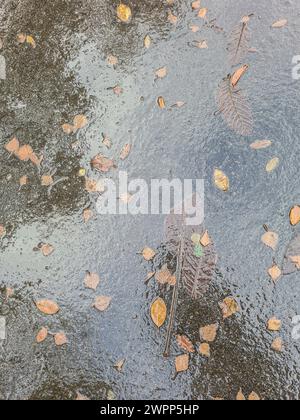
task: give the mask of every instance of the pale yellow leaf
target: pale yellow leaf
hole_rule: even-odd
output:
[[[164,324],[166,319],[167,313],[167,308],[165,303],[163,299],[159,298],[158,298],[152,303],[150,312],[153,323],[159,328]]]

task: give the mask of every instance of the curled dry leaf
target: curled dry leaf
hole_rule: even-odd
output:
[[[249,395],[248,400],[251,401],[260,401],[261,399],[257,393],[253,392]]]
[[[98,171],[105,173],[109,172],[111,169],[115,167],[114,161],[110,159],[101,154],[98,154],[93,158],[91,162],[91,166]]]
[[[75,116],[73,122],[73,132],[79,131],[78,130],[83,128],[88,124],[88,120],[86,116],[81,114]]]
[[[282,28],[286,26],[288,22],[288,20],[286,19],[281,19],[277,21],[272,24],[272,28]]]
[[[268,330],[272,332],[276,332],[280,331],[282,326],[282,322],[274,317],[268,321],[267,326]]]
[[[118,5],[117,10],[117,16],[121,21],[125,23],[129,22],[132,16],[132,12],[130,7],[122,3]]]
[[[238,304],[235,299],[231,297],[226,297],[223,302],[219,303],[219,305],[222,311],[223,315],[223,319],[226,319],[232,316],[238,312],[240,311],[239,305]]]
[[[56,346],[62,346],[68,343],[67,337],[66,337],[65,333],[61,332],[58,333],[54,335],[54,339]]]
[[[282,338],[278,337],[279,338],[276,338],[273,342],[271,346],[272,350],[273,350],[280,353],[281,352],[283,351],[283,342]]]
[[[296,205],[298,206],[294,206],[290,211],[289,218],[290,218],[290,222],[292,226],[295,226],[300,223],[300,206]]]
[[[42,254],[46,257],[50,256],[54,251],[54,247],[52,245],[48,244],[43,244],[40,249],[41,249]]]
[[[216,338],[218,329],[219,329],[219,324],[217,323],[215,324],[213,324],[203,327],[200,328],[200,339],[207,342],[214,342]]]
[[[269,231],[263,235],[261,239],[264,244],[275,251],[277,247],[279,241],[279,237],[277,233]]]
[[[38,333],[36,337],[36,342],[39,344],[45,341],[48,336],[48,329],[44,327],[38,332]]]
[[[175,360],[175,365],[177,374],[178,373],[183,372],[188,370],[189,366],[189,354],[185,354],[183,355],[177,356]]]
[[[165,109],[166,108],[166,104],[164,98],[160,96],[159,98],[158,96],[157,102],[158,106],[162,109]]]
[[[218,169],[217,168],[214,172],[214,180],[216,187],[225,192],[226,192],[229,190],[230,184],[229,179],[225,174],[224,172]]]
[[[102,312],[108,309],[109,306],[111,302],[112,298],[107,296],[98,296],[95,300],[93,307],[97,309],[97,310]]]
[[[153,260],[156,255],[156,252],[152,249],[148,247],[145,247],[142,252],[142,254],[143,258],[147,261],[149,261]]]
[[[94,290],[95,292],[100,282],[100,278],[98,274],[96,273],[92,273],[88,272],[85,277],[84,281],[85,287]]]
[[[211,354],[210,351],[210,345],[207,343],[202,343],[201,345],[200,343],[199,349],[199,353],[203,356],[209,358]]]
[[[278,157],[276,157],[272,159],[267,163],[266,167],[266,171],[269,172],[273,172],[279,165],[280,161]]]
[[[268,273],[272,280],[275,282],[281,277],[282,273],[281,269],[275,264],[268,270]]]
[[[165,303],[163,299],[159,298],[158,298],[152,303],[150,312],[153,323],[159,328],[164,324],[166,319],[167,313],[167,308]]]
[[[207,8],[201,8],[198,13],[198,17],[204,19],[206,17],[208,10]]]
[[[146,35],[145,39],[144,37],[144,44],[145,48],[149,49],[151,45],[152,41],[151,42],[151,37],[149,35]]]
[[[163,67],[157,70],[155,74],[156,76],[156,78],[162,78],[166,77],[167,73],[167,67],[165,67],[167,66]]]
[[[250,146],[250,148],[254,150],[259,150],[267,148],[271,146],[272,145],[272,141],[268,140],[260,140],[253,142]]]
[[[130,144],[126,144],[122,149],[120,154],[120,158],[121,160],[125,160],[129,155],[132,149],[132,145]]]
[[[8,143],[4,146],[6,151],[13,154],[17,154],[19,150],[20,146],[19,140],[17,138],[13,138],[13,139],[8,142],[10,143]]]
[[[249,65],[243,65],[243,66],[236,70],[231,77],[231,81],[232,87],[235,87],[243,76],[247,71],[249,69]]]
[[[237,395],[236,400],[239,401],[246,401],[246,397],[244,395],[242,391],[242,389],[240,389]]]
[[[195,351],[195,350],[193,343],[189,340],[189,338],[184,335],[177,335],[176,338],[177,343],[179,347],[186,351],[190,353],[194,353]]]
[[[114,367],[118,372],[122,372],[124,365],[126,360],[124,359],[117,361],[114,366]]]
[[[36,302],[36,307],[37,305],[38,310],[44,314],[49,315],[53,315],[59,312],[60,308],[59,307],[54,301],[48,300],[41,300]]]

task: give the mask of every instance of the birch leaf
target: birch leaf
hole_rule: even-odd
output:
[[[40,312],[47,315],[53,315],[59,312],[60,308],[59,307],[54,301],[48,300],[41,300],[36,302],[36,305]]]
[[[88,120],[87,117],[81,114],[75,116],[73,122],[73,130],[74,132],[78,131],[78,130],[83,128],[88,124]]]
[[[110,159],[101,154],[98,154],[93,158],[91,162],[91,166],[95,169],[100,172],[106,173],[110,171],[111,169],[115,167],[115,166],[114,162]]]
[[[151,317],[154,324],[159,328],[164,324],[166,319],[167,313],[167,308],[165,303],[163,299],[159,298],[158,298],[152,303],[151,308]]]

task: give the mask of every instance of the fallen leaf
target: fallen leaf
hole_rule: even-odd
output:
[[[193,233],[191,237],[192,242],[196,245],[200,243],[201,239],[201,235],[197,233]]]
[[[146,278],[144,282],[147,283],[155,276],[156,272],[151,272],[149,273],[148,273]]]
[[[143,249],[142,254],[143,258],[147,261],[149,261],[153,260],[156,255],[156,252],[152,249],[148,247],[147,247]]]
[[[215,324],[213,324],[203,327],[200,328],[200,339],[203,341],[210,342],[214,342],[216,338],[218,329],[219,329],[219,324],[217,323]]]
[[[26,41],[28,44],[32,46],[32,48],[36,48],[36,42],[34,38],[32,37],[34,36],[29,35],[27,36],[26,37]]]
[[[196,244],[194,250],[194,255],[198,258],[202,258],[204,255],[204,253],[202,245],[199,243],[200,244]]]
[[[280,161],[279,158],[276,157],[272,159],[267,163],[266,167],[266,171],[268,172],[271,172],[275,170],[279,165]]]
[[[165,67],[167,66],[163,67],[157,70],[155,74],[157,78],[162,78],[166,77],[167,73],[167,67]]]
[[[107,61],[109,65],[116,66],[118,63],[118,58],[112,55],[110,55],[107,57]]]
[[[263,235],[261,239],[264,244],[275,251],[277,247],[279,241],[279,237],[277,233],[269,231]]]
[[[272,332],[276,332],[280,331],[282,326],[282,322],[279,320],[275,318],[272,318],[268,321],[267,326],[268,330]]]
[[[289,256],[289,258],[292,262],[293,263],[295,264],[298,270],[300,270],[300,256]]]
[[[200,49],[208,49],[208,45],[206,40],[200,40],[202,41],[197,41],[195,42],[195,46]]]
[[[19,183],[21,187],[27,185],[28,181],[28,177],[26,176],[22,176],[19,181]]]
[[[111,169],[115,167],[114,161],[110,159],[101,154],[99,154],[93,158],[91,162],[91,166],[98,171],[105,173],[109,172]]]
[[[232,87],[234,87],[238,84],[240,80],[247,71],[248,71],[249,67],[248,65],[243,65],[243,66],[236,70],[231,77],[231,83]]]
[[[279,338],[276,338],[273,342],[271,346],[272,350],[273,350],[277,352],[282,352],[283,350],[283,342],[282,338],[278,337]]]
[[[196,25],[191,25],[190,28],[193,33],[198,33],[196,32],[200,31],[200,27]]]
[[[206,247],[210,245],[211,244],[211,240],[208,232],[207,230],[202,237],[200,241],[201,245],[204,247]]]
[[[98,296],[95,300],[93,307],[97,309],[97,310],[102,312],[108,309],[109,306],[111,302],[112,298],[107,296]]]
[[[144,37],[144,44],[145,48],[149,49],[151,45],[152,41],[151,42],[151,37],[149,35],[146,35],[145,39]]]
[[[105,189],[104,185],[101,180],[97,181],[93,179],[87,178],[86,177],[85,187],[88,192],[93,193],[102,193],[106,190]]]
[[[256,141],[250,145],[250,148],[254,150],[258,150],[267,148],[271,146],[272,145],[272,141],[268,140],[259,140],[257,141]]]
[[[102,135],[103,138],[102,143],[105,146],[109,149],[112,147],[112,143],[111,139],[107,136],[106,135]]]
[[[219,304],[223,314],[223,319],[226,319],[230,317],[240,311],[239,305],[238,304],[235,300],[234,298],[228,297],[229,298],[225,298],[224,301]]]
[[[178,373],[183,372],[188,370],[189,366],[189,354],[185,354],[183,355],[177,356],[175,360],[175,365],[177,374]]]
[[[41,185],[44,186],[48,186],[52,185],[54,181],[52,176],[50,175],[43,175],[41,178]]]
[[[26,35],[23,33],[21,33],[17,35],[17,41],[22,44],[24,44],[26,41]]]
[[[282,273],[281,269],[275,264],[268,270],[268,273],[272,280],[275,282],[281,277]]]
[[[249,395],[248,400],[251,401],[260,401],[261,399],[257,393],[253,392]]]
[[[193,1],[192,4],[192,8],[193,10],[197,10],[200,9],[201,5],[201,0],[195,0],[197,1]]]
[[[200,344],[199,348],[199,352],[201,355],[206,357],[209,358],[211,354],[210,353],[210,345],[207,343],[203,343],[201,344]]]
[[[176,25],[178,21],[178,17],[173,14],[171,10],[169,10],[168,13],[168,21],[173,24]]]
[[[79,401],[90,401],[90,399],[79,392],[77,392],[77,395],[76,400]]]
[[[290,218],[290,222],[292,226],[295,226],[300,223],[300,206],[296,205],[298,206],[294,206],[290,211],[289,218]]]
[[[161,109],[165,109],[166,108],[166,104],[164,98],[160,96],[161,97],[158,97],[157,101],[158,105]]]
[[[88,121],[87,117],[81,114],[75,116],[73,122],[73,132],[75,132],[79,130],[80,129],[84,128],[88,123]]]
[[[226,192],[229,190],[230,184],[229,179],[221,170],[217,169],[214,172],[214,180],[216,187],[225,192]]]
[[[73,133],[74,129],[73,125],[67,123],[62,125],[62,130],[63,128],[64,133],[69,135]]]
[[[167,308],[165,303],[163,299],[159,298],[158,298],[152,303],[150,312],[153,323],[159,328],[163,325],[166,319],[167,313]]]
[[[172,105],[172,108],[182,108],[186,103],[182,101],[177,101],[176,103]]]
[[[129,155],[131,151],[132,147],[132,145],[130,144],[126,144],[122,149],[120,154],[120,158],[121,160],[125,160]]]
[[[48,244],[43,244],[40,249],[41,249],[42,254],[46,257],[50,256],[54,251],[54,247],[52,245]]]
[[[29,157],[30,160],[34,165],[39,166],[43,160],[43,156],[42,155],[39,159],[37,156],[34,152],[32,152]]]
[[[240,389],[237,395],[236,400],[239,401],[246,401],[246,397],[244,395],[242,391],[242,389]]]
[[[272,24],[272,28],[281,28],[287,25],[288,21],[287,19],[282,19],[280,20],[279,20],[275,22]]]
[[[176,278],[169,270],[167,266],[168,265],[164,265],[161,270],[160,270],[155,274],[155,278],[158,283],[163,284],[175,285],[176,283]]]
[[[115,95],[119,96],[123,93],[123,89],[118,85],[114,87],[113,86],[113,91]]]
[[[7,299],[11,298],[14,294],[14,289],[13,289],[9,287],[7,287],[6,290],[6,299]]]
[[[32,146],[27,145],[23,145],[25,146],[20,147],[18,151],[18,152],[15,153],[18,158],[22,161],[26,162],[26,161],[30,160],[30,156],[32,155],[33,151],[31,147]]]
[[[2,238],[6,236],[6,228],[2,225],[0,225],[0,238]]]
[[[58,333],[54,335],[54,339],[56,346],[62,346],[68,343],[67,337],[66,337],[65,333],[61,332],[59,333]]]
[[[97,273],[93,273],[87,272],[87,273],[84,280],[85,287],[94,290],[95,292],[100,282],[100,278],[98,274]]]
[[[202,8],[199,10],[198,17],[204,19],[206,17],[208,10],[207,8]]]
[[[114,366],[114,367],[118,372],[122,372],[124,365],[126,360],[124,359],[117,361]]]
[[[189,338],[184,335],[177,335],[176,338],[177,343],[179,347],[186,351],[190,353],[194,353],[195,351],[195,350],[193,343],[189,340]]]
[[[36,342],[39,344],[45,341],[48,336],[48,329],[44,327],[38,332],[38,333],[36,337]]]
[[[93,217],[94,215],[93,211],[90,209],[85,209],[83,212],[83,218],[85,223],[89,222]]]
[[[17,138],[13,138],[13,139],[8,142],[10,143],[8,143],[4,146],[7,152],[14,154],[17,154],[19,150],[20,146],[19,140]]]
[[[54,302],[50,300],[41,300],[36,302],[36,305],[40,312],[47,315],[53,315],[59,312],[60,309],[58,305]]]
[[[128,23],[132,16],[132,13],[130,7],[122,3],[118,5],[117,10],[117,15],[119,19],[123,22]]]

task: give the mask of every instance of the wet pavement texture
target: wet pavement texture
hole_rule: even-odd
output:
[[[7,78],[0,81],[0,192],[0,223],[6,227],[6,236],[0,241],[0,315],[6,318],[8,339],[0,341],[0,399],[75,399],[77,391],[93,399],[211,399],[215,397],[234,399],[240,387],[247,396],[253,391],[265,399],[299,399],[300,343],[292,339],[292,318],[300,312],[300,286],[298,273],[284,277],[274,286],[266,273],[274,258],[281,265],[287,247],[298,229],[290,226],[288,216],[290,207],[299,201],[299,82],[292,80],[292,57],[298,53],[300,3],[296,0],[285,1],[277,0],[206,0],[203,5],[224,31],[216,31],[204,25],[192,10],[190,0],[175,1],[171,9],[178,18],[177,26],[167,20],[169,5],[161,0],[129,1],[134,16],[128,25],[116,20],[117,1],[99,0],[2,0],[0,8],[0,36],[4,43],[0,53],[5,57]],[[157,330],[150,320],[149,307],[155,296],[162,296],[170,305],[171,295],[153,282],[143,284],[147,273],[160,267],[164,261],[159,256],[151,266],[137,254],[146,245],[163,252],[163,216],[98,216],[85,225],[81,214],[86,207],[94,207],[97,196],[87,193],[83,178],[78,177],[79,168],[86,168],[88,177],[96,177],[89,160],[101,151],[116,161],[125,142],[133,145],[131,156],[109,175],[117,180],[118,170],[127,170],[130,178],[158,178],[205,179],[205,225],[214,241],[218,257],[217,269],[208,294],[198,301],[191,301],[181,291],[174,332],[187,334],[195,344],[199,341],[199,327],[216,322],[221,324],[209,361],[198,354],[192,354],[189,370],[174,379],[174,357],[182,353],[173,339],[170,359],[162,357],[167,327]],[[228,128],[216,111],[215,97],[219,82],[231,71],[227,61],[227,36],[244,14],[255,13],[251,26],[251,43],[258,53],[248,55],[249,72],[242,81],[254,113],[255,129],[250,137],[240,137]],[[39,175],[36,167],[10,156],[3,147],[14,135],[44,157]],[[101,281],[96,294],[112,296],[111,307],[104,314],[91,309],[96,293],[84,288],[83,280],[87,270],[99,273]],[[267,332],[266,321],[274,316],[282,320],[285,351],[279,355],[270,349],[275,335]],[[67,334],[69,344],[58,349],[50,338],[40,346],[34,342],[41,325]],[[88,126],[73,136],[64,135],[61,125],[71,121],[76,114],[85,114],[89,120]],[[242,311],[224,322],[217,302],[234,295]],[[280,244],[275,254],[260,242],[264,223],[280,235]],[[62,310],[51,318],[38,313],[34,301],[44,298],[56,300]],[[215,168],[221,168],[230,178],[231,190],[226,195],[215,188],[211,177]],[[66,178],[50,191],[41,186],[40,175],[55,172],[55,179]],[[273,147],[257,152],[248,147],[255,139],[272,139]],[[33,249],[41,242],[51,243],[56,251],[47,258]],[[18,33],[32,34],[37,44],[35,49],[16,41]],[[275,156],[280,158],[280,167],[270,175],[265,172],[266,163]],[[154,82],[156,69],[167,65],[168,77]],[[281,18],[289,19],[288,26],[278,30],[271,29],[271,24]],[[101,132],[112,138],[113,146],[108,152],[103,145]],[[193,48],[193,41],[206,39],[208,46],[205,50]],[[122,374],[112,367],[119,359],[127,359]],[[156,102],[158,95],[166,98],[167,110],[160,110]],[[119,64],[114,68],[106,62],[109,55],[118,56]],[[148,50],[144,48],[144,38],[149,33],[153,43]],[[29,183],[20,189],[19,177],[29,176]],[[118,85],[124,89],[118,98],[110,88]],[[6,287],[14,288],[15,294],[9,299],[5,298]],[[181,109],[169,107],[177,101],[187,102]],[[191,24],[199,24],[201,32],[191,33]]]

